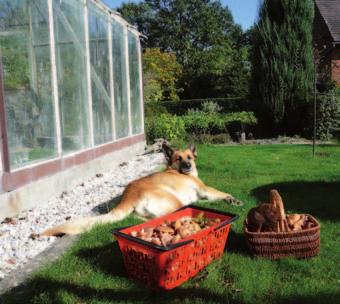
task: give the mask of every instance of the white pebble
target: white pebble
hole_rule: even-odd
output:
[[[46,229],[65,222],[66,217],[71,216],[71,220],[77,218],[93,214],[92,209],[99,205],[110,201],[115,197],[121,194],[128,183],[135,179],[152,172],[165,162],[162,154],[158,153],[138,157],[128,162],[126,166],[121,167],[119,166],[110,168],[105,172],[97,172],[103,174],[101,178],[93,177],[85,181],[83,187],[80,181],[61,198],[61,193],[44,202],[38,202],[36,207],[29,210],[22,211],[16,218],[26,218],[21,220],[15,225],[0,224],[0,230],[5,233],[0,237],[0,280],[18,267],[24,265],[28,260],[32,259],[52,244],[58,238],[54,237],[42,237],[32,240],[29,236],[33,233],[40,233]],[[15,265],[5,262],[12,258],[16,260]]]

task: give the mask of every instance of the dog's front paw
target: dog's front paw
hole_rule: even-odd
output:
[[[237,199],[230,195],[231,196],[226,197],[225,200],[227,202],[231,204],[231,205],[238,206],[243,206],[244,204],[243,202]]]

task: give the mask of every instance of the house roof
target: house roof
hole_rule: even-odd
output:
[[[331,35],[335,43],[340,43],[340,0],[315,0],[315,3],[328,28]]]

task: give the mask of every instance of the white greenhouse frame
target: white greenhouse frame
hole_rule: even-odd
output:
[[[53,2],[56,0],[41,0],[47,2],[50,46],[51,74],[51,81],[55,130],[55,146],[56,154],[49,158],[42,158],[33,162],[25,163],[21,166],[12,168],[10,164],[10,158],[6,120],[6,95],[4,91],[2,63],[0,59],[0,82],[1,86],[0,91],[0,110],[1,134],[2,182],[0,186],[0,192],[5,192],[15,190],[16,188],[42,177],[65,169],[76,164],[85,162],[110,152],[145,140],[144,129],[144,113],[141,46],[140,41],[140,33],[117,13],[109,8],[100,0],[72,0],[84,4],[84,20],[85,46],[84,50],[86,59],[85,70],[87,98],[89,140],[88,147],[65,154],[62,149],[62,138],[59,89],[58,84],[55,27]],[[92,82],[98,81],[95,69],[91,66],[90,51],[89,6],[90,5],[95,5],[105,17],[108,31],[109,61],[109,79],[111,110],[112,140],[96,145],[95,140],[93,116],[93,107]],[[112,46],[113,33],[112,26],[114,22],[119,23],[124,29],[125,56],[127,109],[128,109],[128,135],[122,138],[116,137],[114,79],[115,79]],[[140,108],[140,133],[133,134],[131,106],[130,81],[129,52],[128,33],[132,33],[136,40],[138,56],[138,63]]]

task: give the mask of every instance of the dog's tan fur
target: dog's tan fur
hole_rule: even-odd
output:
[[[189,149],[183,150],[173,151],[168,145],[163,145],[164,154],[168,162],[168,168],[163,172],[156,173],[146,177],[141,178],[130,183],[126,188],[123,193],[121,202],[112,210],[106,214],[72,221],[45,231],[41,234],[47,236],[66,234],[78,234],[90,229],[97,224],[108,223],[118,221],[123,219],[133,212],[143,217],[158,217],[174,211],[181,207],[192,203],[200,199],[206,199],[210,201],[219,200],[225,200],[231,202],[236,200],[230,194],[222,192],[211,187],[205,185],[198,177],[195,161],[197,156],[195,146],[191,145]]]

